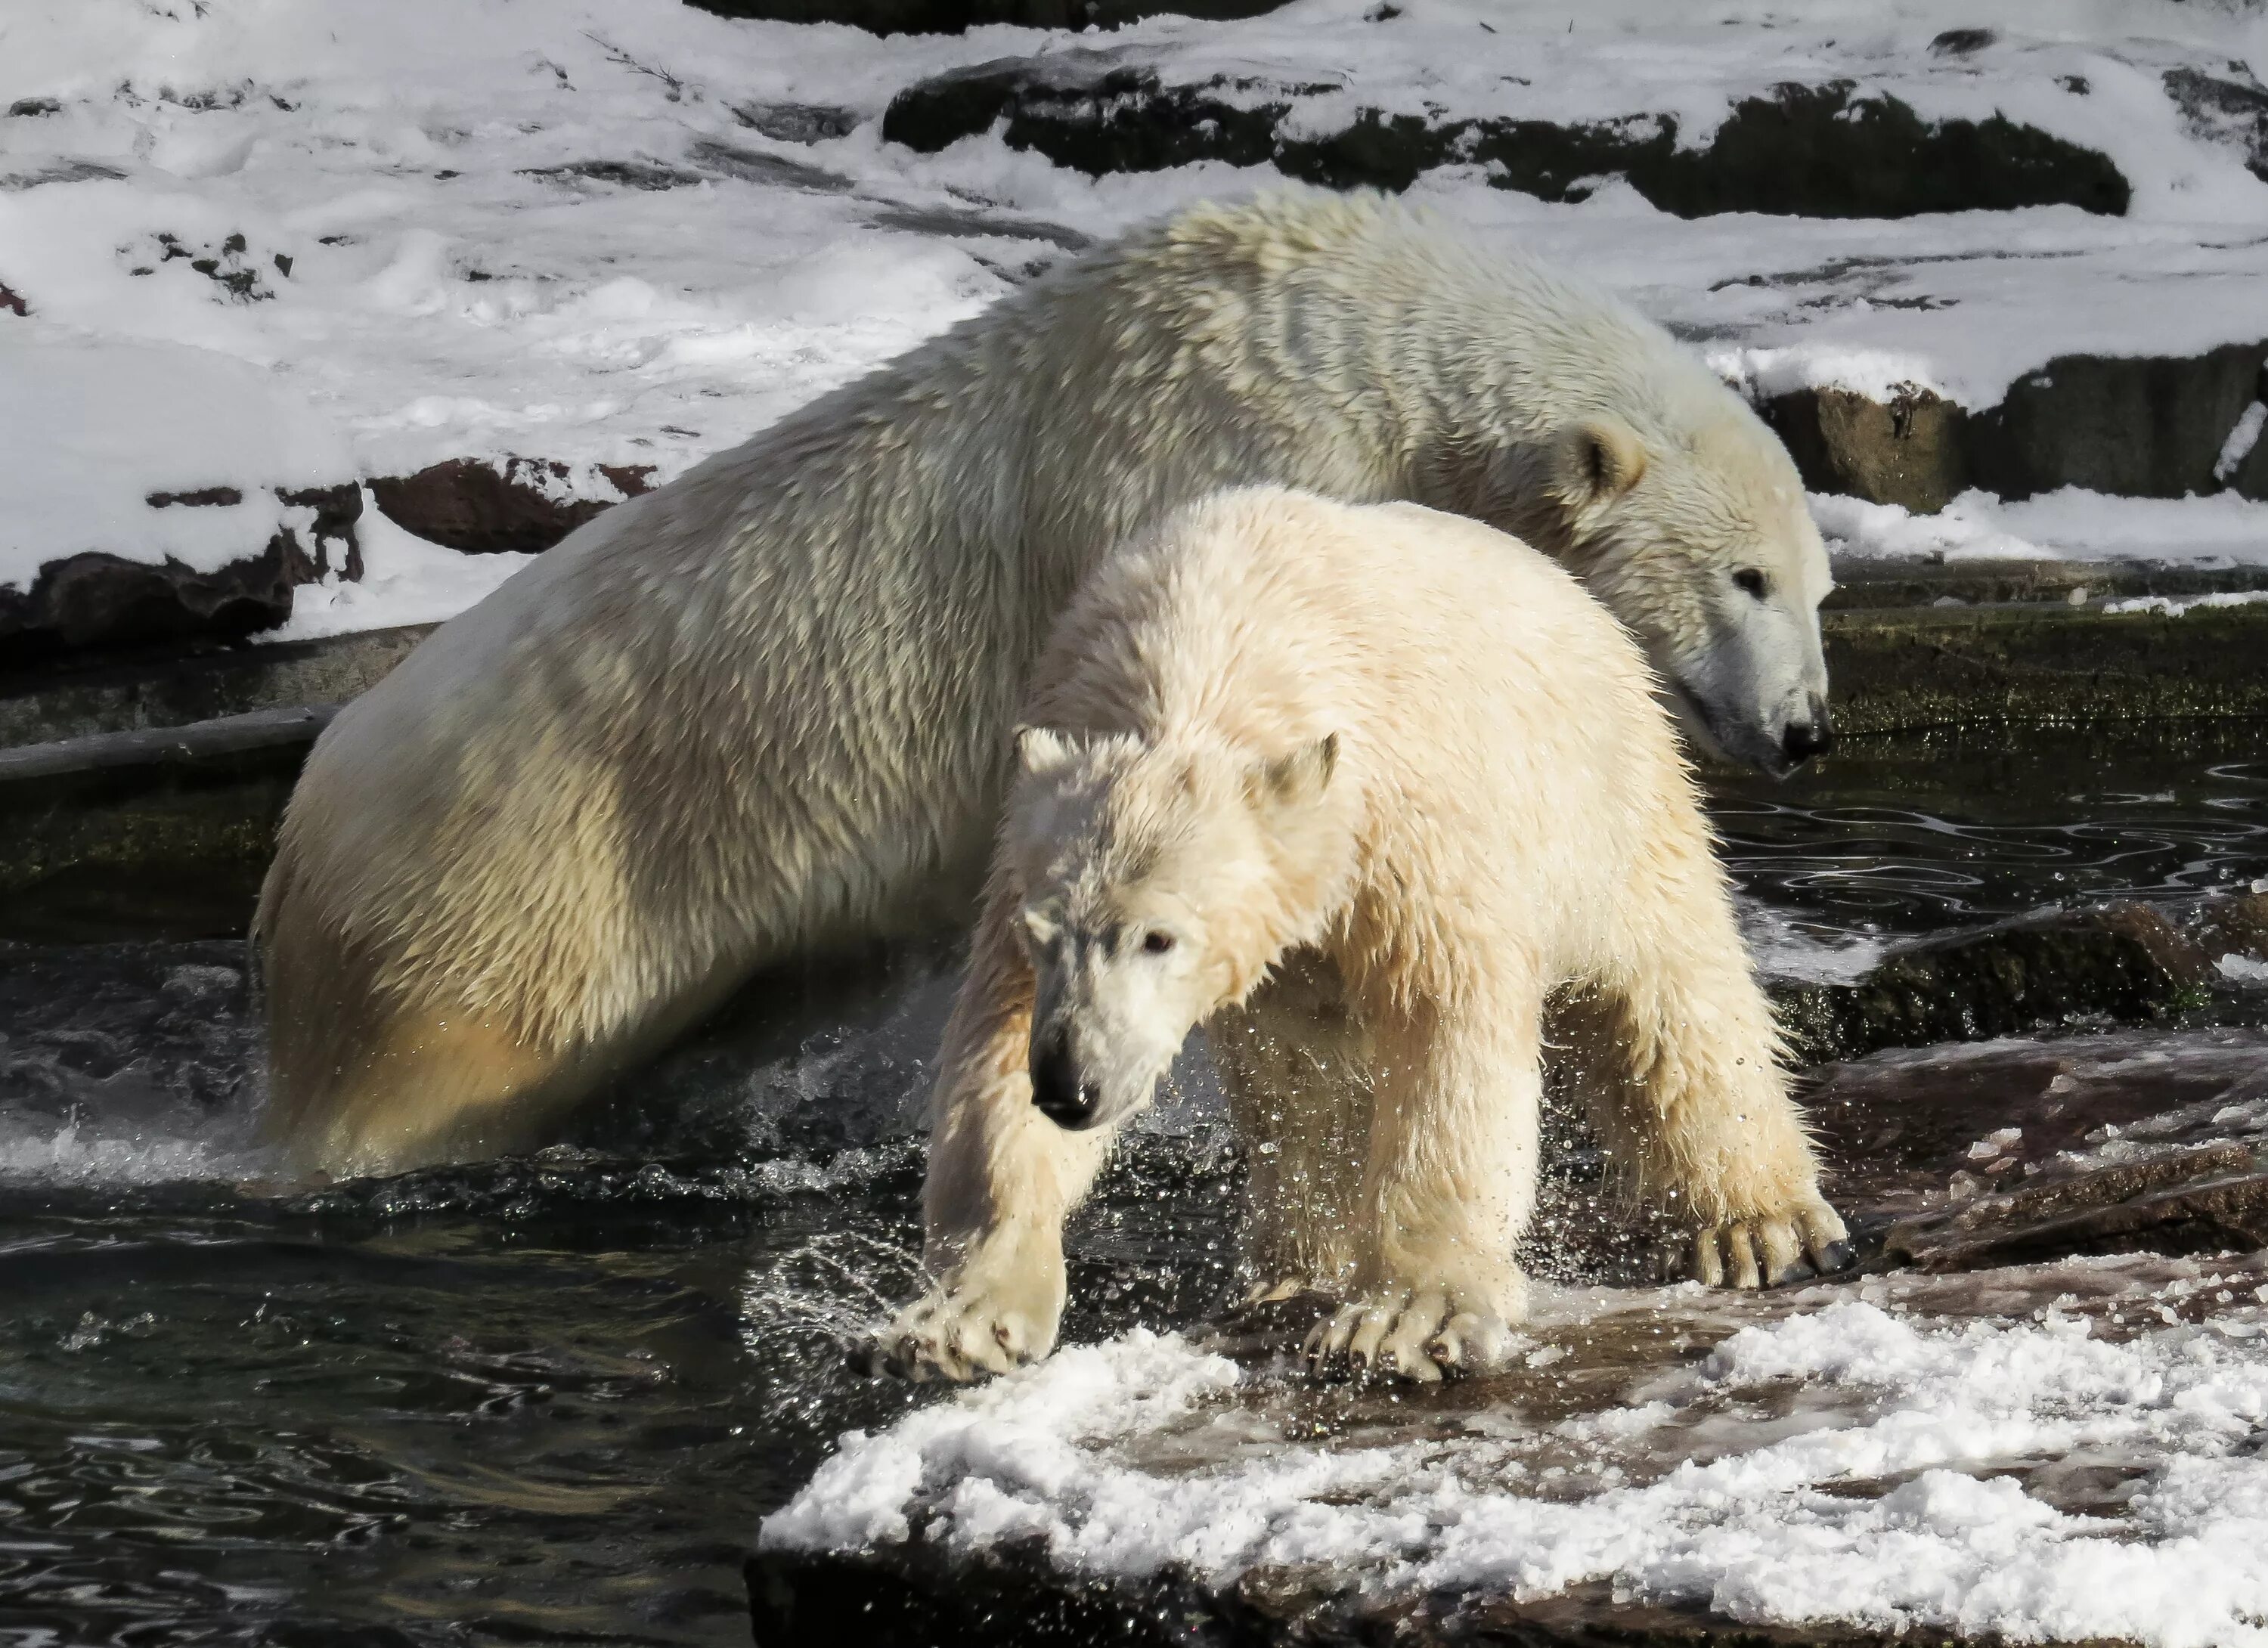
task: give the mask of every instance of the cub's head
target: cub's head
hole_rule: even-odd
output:
[[[1128,734],[1082,738],[1030,727],[1018,735],[1020,776],[1010,806],[1005,840],[1008,864],[1023,895],[1016,917],[1035,978],[1029,1067],[1035,1105],[1062,1127],[1079,1130],[1123,1121],[1147,1103],[1193,1027],[1249,991],[1286,947],[1313,936],[1330,913],[1351,850],[1331,793],[1337,740],[1329,737],[1270,760],[1254,761],[1226,748],[1153,747]]]

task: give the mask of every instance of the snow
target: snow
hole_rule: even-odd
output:
[[[44,401],[105,394],[133,419],[137,442],[0,448],[0,487],[13,514],[0,584],[66,543],[129,531],[109,548],[151,557],[219,554],[218,521],[140,505],[150,474],[200,471],[193,485],[269,483],[278,419],[298,450],[344,449],[343,477],[399,475],[449,458],[652,464],[659,482],[998,298],[1064,248],[1196,199],[1267,188],[1273,173],[1210,165],[1092,180],[983,134],[927,157],[880,143],[878,117],[897,90],[943,70],[1006,55],[1098,47],[1156,57],[1180,81],[1225,72],[1336,89],[1302,102],[1296,121],[1321,130],[1352,108],[1585,121],[1669,114],[1687,145],[1705,142],[1734,103],[1786,80],[1839,80],[1904,99],[1928,118],[2011,116],[2109,154],[2136,189],[2125,218],[2058,208],[1880,221],[1669,217],[1618,183],[1569,205],[1490,188],[1476,166],[1430,173],[1412,194],[1485,236],[1583,267],[1698,342],[1726,374],[1761,390],[1836,383],[1881,394],[1910,382],[1977,406],[2063,351],[2179,353],[2260,337],[2268,188],[2244,167],[2240,133],[2186,120],[2163,89],[2167,70],[2268,62],[2268,23],[2256,9],[2172,4],[1721,0],[1677,14],[1632,0],[1568,10],[1521,0],[1409,0],[1391,22],[1366,22],[1370,0],[1307,0],[1239,24],[1160,17],[1106,38],[987,26],[958,37],[872,37],[847,28],[729,21],[661,0],[19,0],[0,13],[0,107],[54,108],[0,119],[0,280],[31,312],[0,316],[11,376]],[[1861,536],[1867,553],[1974,552],[2001,539],[2086,553],[2104,523],[1980,503],[1943,528],[1875,519]],[[292,633],[447,610],[495,571],[423,563],[396,541],[391,601],[309,592]],[[2133,518],[2124,541],[2173,553],[2257,530],[2257,519],[2205,500]],[[789,103],[848,109],[856,129],[807,145],[773,141],[742,120]],[[178,416],[202,393],[269,411],[247,420]],[[1976,53],[1933,53],[1931,40],[1956,26],[1998,32]]]
[[[2230,493],[2170,499],[2112,496],[2066,487],[2021,501],[2007,501],[1971,489],[1934,515],[1914,515],[1899,505],[1874,504],[1846,496],[1812,494],[1810,511],[1833,553],[1860,558],[1941,557],[1949,563],[1964,560],[2039,559],[2169,561],[2205,566],[2268,566],[2268,504]],[[2142,603],[2127,602],[2110,610],[2140,610]]]
[[[154,563],[170,558],[205,573],[260,548],[283,526],[310,525],[314,511],[285,504],[276,491],[334,486],[353,476],[346,445],[337,429],[271,375],[239,359],[179,344],[46,334],[0,326],[0,589],[31,584],[48,562],[92,549]],[[238,490],[239,502],[152,505],[150,498],[221,489]]]
[[[2206,1328],[2181,1324],[2169,1306],[2145,1307],[2172,1324],[2122,1338],[2055,1306],[2018,1323],[1936,1320],[1847,1296],[1786,1320],[1741,1328],[1690,1371],[1661,1376],[1624,1405],[1552,1423],[1491,1422],[1466,1438],[1316,1448],[1265,1434],[1238,1408],[1235,1365],[1174,1338],[1143,1334],[1083,1348],[869,1433],[855,1432],[761,1534],[766,1548],[847,1550],[915,1536],[964,1551],[1033,1538],[1068,1572],[1143,1577],[1173,1567],[1216,1584],[1257,1568],[1329,1564],[1384,1593],[1489,1588],[1528,1600],[1605,1580],[1620,1598],[1705,1606],[1742,1622],[1797,1625],[1837,1620],[1889,1632],[1929,1626],[2028,1643],[2111,1638],[2172,1648],[2268,1644],[2268,1461],[2249,1446],[2268,1418],[2268,1359],[2259,1350],[2257,1306],[2235,1306]],[[2062,1511],[1984,1467],[2069,1457],[2156,1462],[2115,1515]],[[1572,1496],[1567,1467],[1538,1468],[1522,1457],[1550,1445],[1580,1457],[1596,1491]],[[1692,1423],[1721,1442],[1704,1457],[1678,1456]],[[1790,1418],[1743,1422],[1756,1402]]]
[[[364,577],[357,582],[344,582],[335,571],[317,584],[297,590],[291,618],[266,637],[278,641],[306,640],[339,634],[441,622],[477,602],[535,556],[505,552],[468,555],[430,543],[401,529],[381,514],[365,489],[357,533],[364,563]]]

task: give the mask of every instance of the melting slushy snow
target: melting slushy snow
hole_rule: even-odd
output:
[[[1699,1604],[1747,1622],[1845,1621],[1886,1630],[1925,1624],[2031,1642],[2112,1637],[2174,1648],[2268,1644],[2268,1368],[2257,1306],[2239,1305],[2210,1326],[2168,1325],[2118,1342],[2053,1307],[2019,1323],[1933,1321],[1846,1298],[1810,1313],[1736,1331],[1690,1371],[1667,1376],[1627,1405],[1541,1427],[1593,1453],[1602,1490],[1572,1499],[1527,1463],[1516,1422],[1476,1436],[1367,1447],[1252,1441],[1251,1416],[1226,1404],[1241,1380],[1237,1365],[1175,1338],[1137,1332],[1104,1345],[1070,1348],[1037,1367],[917,1412],[874,1434],[855,1433],[762,1533],[767,1547],[845,1550],[919,1536],[961,1549],[1036,1538],[1066,1571],[1143,1577],[1169,1566],[1217,1582],[1256,1567],[1332,1564],[1379,1590],[1491,1589],[1529,1599],[1602,1580],[1630,1599]],[[2153,1461],[2139,1489],[2116,1517],[2063,1512],[1981,1468],[2074,1455]],[[1667,1467],[1663,1433],[1681,1412],[1792,1392],[1819,1410],[1810,1428],[1757,1424],[1754,1442]]]

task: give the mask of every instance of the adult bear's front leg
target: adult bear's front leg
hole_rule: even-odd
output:
[[[997,887],[980,922],[969,972],[947,1027],[935,1093],[924,1200],[929,1291],[877,1335],[865,1357],[869,1365],[908,1379],[967,1380],[1043,1357],[1054,1345],[1067,1291],[1061,1228],[1107,1158],[1113,1129],[1065,1131],[1033,1107],[1028,1071],[1033,982],[1028,962],[1008,925],[1015,901]]]
[[[1506,1365],[1527,1306],[1527,1284],[1514,1254],[1535,1201],[1541,1090],[1540,1001],[1514,988],[1492,999],[1425,1004],[1405,1022],[1376,1036],[1378,1078],[1360,1205],[1366,1217],[1353,1299],[1307,1335],[1304,1354],[1317,1372],[1387,1373],[1420,1381],[1496,1371]]]

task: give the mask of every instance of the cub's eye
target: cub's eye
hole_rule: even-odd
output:
[[[1174,947],[1175,938],[1168,932],[1153,929],[1145,933],[1142,941],[1142,948],[1145,953],[1152,955],[1160,955],[1169,952]]]
[[[1736,586],[1753,598],[1759,600],[1765,599],[1770,585],[1765,573],[1758,569],[1749,568],[1735,572],[1732,578]]]

